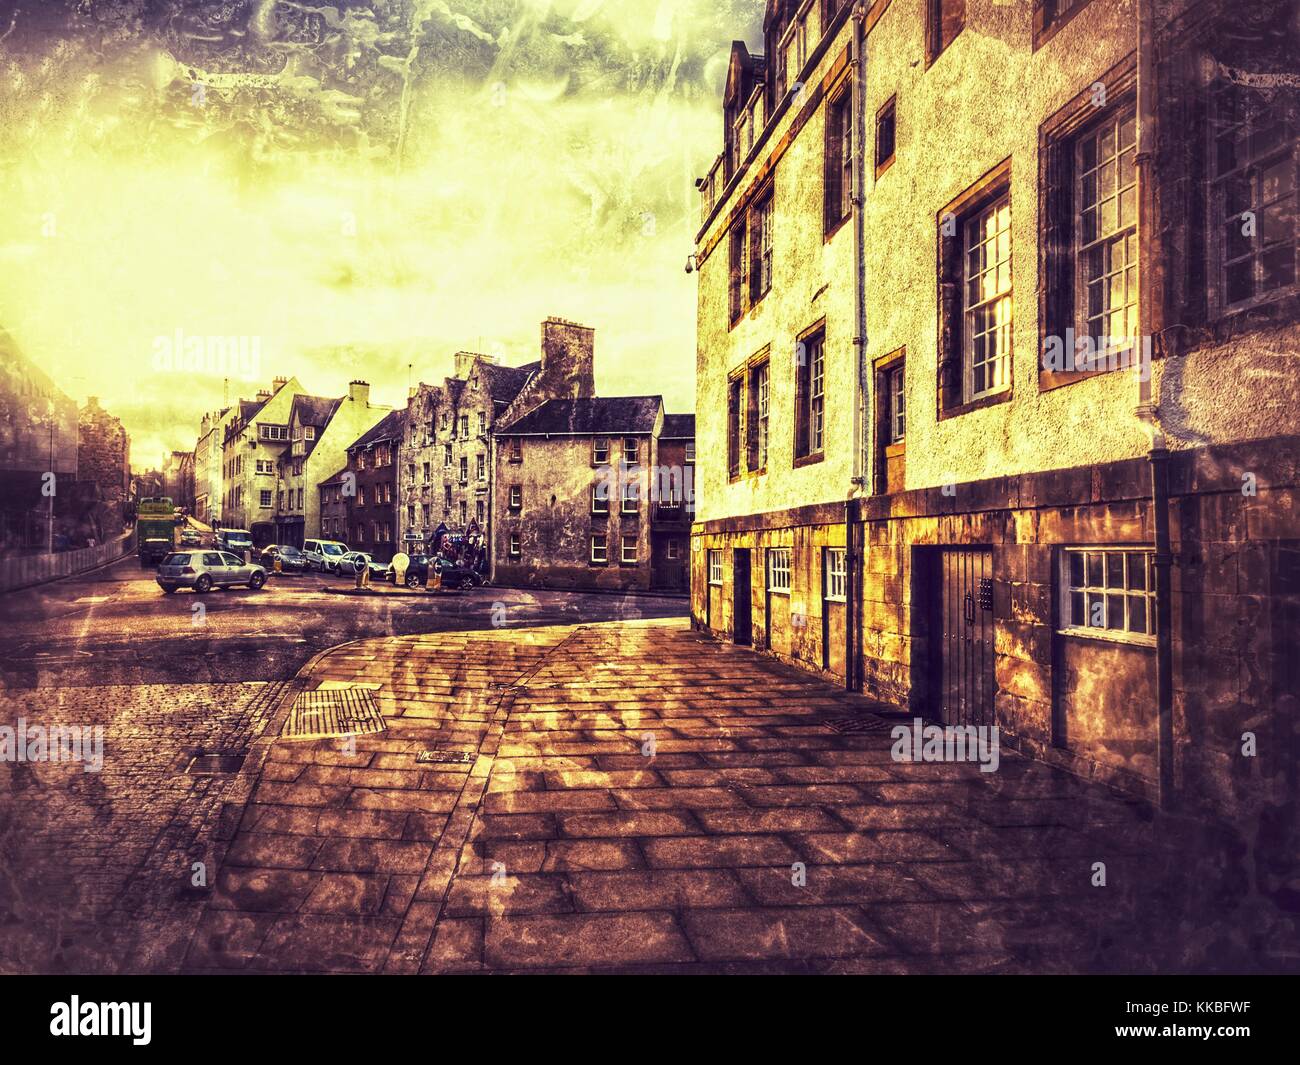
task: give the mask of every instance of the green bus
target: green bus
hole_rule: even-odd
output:
[[[138,555],[141,567],[156,566],[175,548],[175,532],[178,521],[173,500],[169,497],[147,497],[139,500],[136,507],[136,527]]]

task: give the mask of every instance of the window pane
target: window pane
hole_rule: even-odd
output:
[[[1107,600],[1107,628],[1113,630],[1123,630],[1125,621],[1125,597],[1121,595],[1108,595]]]
[[[1147,633],[1149,630],[1147,626],[1147,599],[1143,596],[1130,596],[1128,600],[1129,610],[1129,630],[1136,633]]]
[[[1116,553],[1105,554],[1106,564],[1106,588],[1124,588],[1124,556]]]
[[[1143,553],[1131,553],[1128,557],[1129,574],[1128,574],[1129,588],[1135,590],[1143,590],[1147,589],[1146,572],[1146,564],[1147,556]]]
[[[1087,584],[1092,587],[1103,587],[1103,555],[1097,552],[1090,552],[1087,556]]]
[[[1084,600],[1084,594],[1080,592],[1071,593],[1070,599],[1071,607],[1070,624],[1074,626],[1082,626],[1086,625],[1086,620]]]
[[[1084,583],[1084,557],[1082,552],[1071,552],[1069,555],[1069,583],[1072,588],[1081,587]]]

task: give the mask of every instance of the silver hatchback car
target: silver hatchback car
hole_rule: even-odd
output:
[[[215,587],[243,585],[255,590],[261,589],[266,584],[267,574],[265,568],[255,564],[248,564],[229,552],[211,550],[178,551],[169,554],[158,568],[156,580],[165,593],[171,594],[181,587],[189,587],[198,593],[205,593]]]

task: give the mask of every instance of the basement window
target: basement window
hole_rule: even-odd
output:
[[[1067,634],[1096,636],[1149,645],[1155,642],[1155,597],[1152,562],[1154,554],[1151,550],[1071,548],[1063,551],[1061,581],[1061,631]]]

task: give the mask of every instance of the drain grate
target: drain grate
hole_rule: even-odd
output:
[[[416,758],[417,764],[472,764],[476,758],[475,752],[469,751],[447,751],[434,749],[419,752]]]
[[[301,693],[295,701],[281,736],[291,738],[316,739],[378,733],[384,731],[386,726],[375,702],[372,689],[359,687],[337,690],[314,690]]]
[[[823,722],[826,727],[837,734],[855,734],[882,731],[891,726],[891,722],[873,714],[861,715],[827,720]]]
[[[245,755],[225,752],[201,752],[192,757],[184,772],[193,775],[226,775],[238,773],[244,763]]]

